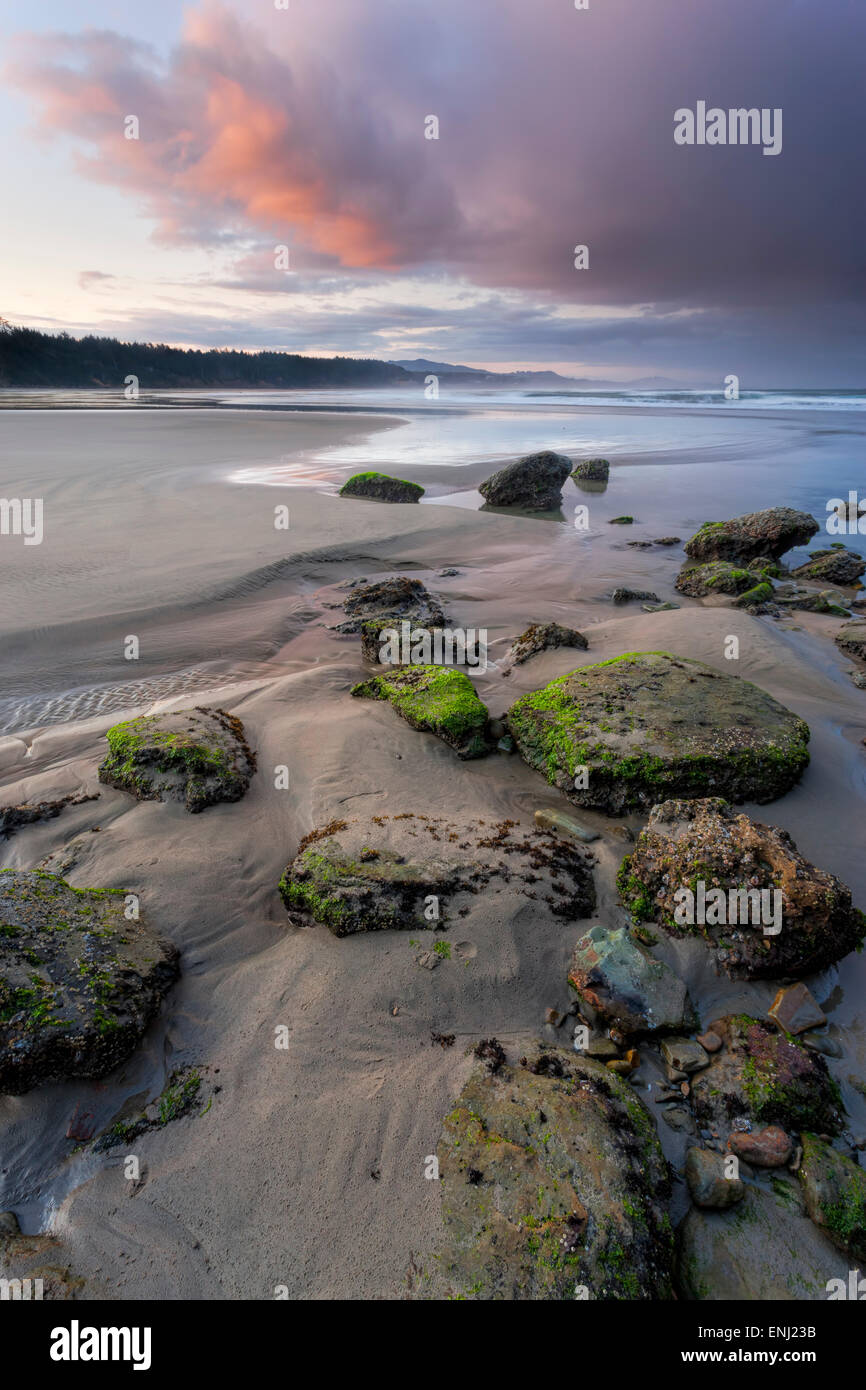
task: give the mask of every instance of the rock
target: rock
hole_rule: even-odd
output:
[[[739,800],[769,801],[794,786],[807,764],[809,731],[806,723],[753,684],[665,652],[630,653],[562,675],[542,689],[520,697],[508,711],[507,722],[522,757],[577,803],[616,815],[634,809],[647,809],[668,796],[705,796],[709,790]],[[589,775],[575,776],[582,766]]]
[[[446,567],[437,572],[438,577],[454,577],[459,575],[463,572],[458,569],[453,567]]]
[[[340,489],[339,495],[343,497],[364,498],[392,503],[417,503],[424,494],[425,489],[417,484],[404,480],[394,478],[379,472],[371,471],[354,475],[347,480]]]
[[[625,543],[628,548],[634,548],[643,550],[652,548],[654,542],[647,540],[633,540]]]
[[[450,1297],[489,1300],[574,1300],[577,1289],[585,1288],[592,1299],[669,1299],[672,1238],[664,1205],[671,1189],[667,1169],[650,1116],[627,1083],[595,1061],[553,1048],[531,1053],[524,1068],[502,1067],[493,1077],[478,1069],[471,1075],[444,1124],[438,1150],[444,1245],[434,1261]]]
[[[496,744],[497,750],[509,754],[515,751],[515,747],[513,739],[510,735],[506,734],[499,739]]]
[[[0,1212],[0,1242],[9,1237],[15,1237],[20,1235],[20,1227],[16,1214],[10,1211]]]
[[[608,1037],[591,1037],[588,1045],[585,1050],[585,1055],[603,1062],[618,1059],[619,1055],[618,1046]]]
[[[672,800],[655,805],[632,853],[622,863],[617,878],[623,902],[637,919],[655,922],[672,936],[700,936],[717,949],[719,962],[732,978],[792,977],[819,972],[858,947],[866,932],[866,917],[852,906],[850,890],[836,878],[806,861],[786,831],[756,822],[717,797],[694,800]],[[698,919],[701,883],[706,896],[703,925]],[[692,905],[691,921],[678,921]],[[776,907],[781,911],[781,930],[769,935],[779,923]],[[718,890],[719,911],[714,908],[713,890]],[[694,897],[694,903],[683,895],[687,889]],[[745,894],[759,895],[747,901]]]
[[[835,643],[845,652],[862,660],[866,661],[866,620],[858,618],[844,624],[835,635]]]
[[[573,837],[585,843],[590,843],[600,838],[599,833],[584,826],[574,818],[557,809],[543,808],[534,811],[534,819],[537,825],[542,828],[560,832]]]
[[[561,626],[556,623],[532,624],[513,643],[508,654],[509,660],[515,665],[523,664],[541,651],[563,647],[586,649],[589,644],[584,635],[575,630]]]
[[[177,949],[140,920],[127,920],[125,890],[73,888],[61,878],[45,872],[7,869],[0,876],[0,1093],[18,1095],[48,1081],[102,1077],[131,1055],[179,972]]]
[[[60,1263],[63,1258],[63,1247],[55,1238],[45,1235],[25,1235],[20,1232],[17,1221],[12,1213],[3,1213],[15,1224],[5,1229],[0,1225],[0,1280],[3,1284],[2,1299],[29,1301],[67,1301],[80,1297],[85,1285],[84,1278],[73,1275],[68,1265]]]
[[[388,674],[376,676],[353,687],[351,693],[353,697],[388,701],[413,729],[433,734],[454,749],[462,760],[483,756],[491,750],[486,731],[489,712],[477,695],[469,677],[453,667],[420,665],[392,669]]]
[[[855,669],[849,669],[848,674],[856,686],[861,689],[866,689],[866,673],[860,672]]]
[[[821,1026],[827,1021],[810,991],[801,981],[794,985],[780,988],[768,1012],[784,1032],[791,1034],[800,1034],[811,1028]]]
[[[725,1160],[720,1154],[706,1149],[692,1147],[687,1151],[685,1171],[686,1181],[693,1201],[698,1207],[714,1209],[726,1209],[741,1201],[745,1194],[744,1183],[738,1178],[725,1177]]]
[[[762,577],[749,569],[737,566],[727,561],[713,561],[685,568],[677,575],[675,586],[678,591],[693,597],[721,594],[738,596],[754,588]]]
[[[558,510],[562,500],[562,487],[571,472],[571,459],[548,450],[524,457],[508,465],[480,484],[479,491],[489,505],[543,511]]]
[[[835,1039],[825,1034],[806,1032],[800,1038],[804,1045],[826,1056],[841,1058],[844,1054],[842,1047]]]
[[[581,462],[576,465],[571,475],[576,481],[607,482],[609,478],[610,464],[606,459],[590,459]]]
[[[857,521],[860,516],[866,515],[866,504],[861,504],[856,497],[850,497],[848,501],[840,503],[834,510],[836,515],[846,520],[852,521]]]
[[[382,617],[365,621],[360,625],[362,657],[371,664],[395,667],[413,664],[413,651],[430,655],[432,664],[462,666],[466,664],[465,636],[462,652],[453,639],[449,640],[445,635],[449,629],[417,626],[405,619]]]
[[[655,959],[632,939],[625,929],[611,931],[596,925],[576,942],[568,974],[568,983],[596,1015],[607,1023],[614,1023],[628,1036],[668,1031],[675,1032],[689,1026],[694,1016],[686,986],[667,965]]]
[[[790,572],[795,579],[813,580],[829,584],[854,585],[866,571],[866,561],[858,553],[845,549],[834,549],[810,552],[809,561]]]
[[[44,801],[33,804],[21,804],[14,806],[0,807],[0,837],[9,838],[19,829],[27,825],[45,821],[55,818],[68,806],[81,804],[99,799],[99,793],[91,795],[71,794],[54,801]]]
[[[819,529],[818,523],[807,513],[784,507],[777,507],[745,515],[729,521],[705,523],[685,545],[686,554],[696,561],[723,560],[742,562],[765,556],[776,561],[791,548],[806,544]]]
[[[627,602],[638,601],[649,601],[655,603],[659,602],[658,596],[654,592],[646,590],[637,590],[625,587],[619,587],[614,590],[612,596],[613,602],[618,604]]]
[[[634,524],[634,518],[629,515],[623,515],[610,519],[609,524],[625,525]]]
[[[721,1039],[714,1031],[707,1031],[706,1033],[698,1035],[696,1040],[703,1048],[708,1053],[713,1054],[721,1050],[723,1044]]]
[[[712,1057],[709,1066],[693,1078],[691,1097],[695,1116],[726,1135],[735,1130],[748,1133],[756,1125],[777,1125],[792,1133],[807,1129],[836,1134],[843,1122],[838,1088],[830,1078],[823,1057],[808,1050],[797,1041],[777,1033],[758,1020],[742,1014],[717,1021],[712,1029],[725,1039],[726,1049]]]
[[[577,847],[537,828],[508,820],[499,823],[404,814],[334,821],[306,835],[278,885],[286,908],[306,913],[341,937],[358,932],[385,929],[425,930],[448,921],[447,908],[457,894],[513,895],[530,900],[534,913],[570,920],[587,916],[594,909],[595,895],[590,861]],[[431,921],[424,915],[434,897],[439,915]]]
[[[662,1118],[669,1127],[679,1132],[694,1133],[694,1122],[688,1109],[681,1105],[671,1105],[662,1112]]]
[[[677,536],[668,536],[656,539],[653,543],[661,546],[670,547],[681,543],[681,538]]]
[[[774,602],[783,610],[816,612],[846,618],[850,616],[846,601],[838,590],[830,589],[818,591],[793,584],[786,584],[778,587],[774,594]]]
[[[243,722],[221,709],[196,708],[135,718],[113,726],[106,733],[110,752],[99,767],[99,782],[127,791],[140,800],[175,800],[183,802],[187,811],[195,814],[216,803],[239,801],[246,792],[255,769],[255,757],[246,740]]]
[[[334,628],[341,633],[355,633],[361,631],[363,623],[377,619],[405,619],[420,627],[435,629],[444,627],[446,618],[439,601],[429,593],[421,581],[400,576],[394,576],[373,584],[361,583],[342,601],[346,619]]]
[[[758,1131],[749,1133],[735,1132],[728,1137],[728,1148],[733,1154],[749,1163],[753,1167],[768,1169],[783,1167],[788,1163],[793,1151],[793,1144],[785,1130],[778,1126],[770,1126]]]
[[[771,583],[762,581],[736,598],[733,604],[734,608],[753,609],[759,609],[772,601],[774,592]]]
[[[665,1039],[661,1044],[661,1054],[665,1061],[674,1069],[688,1075],[700,1070],[709,1065],[709,1056],[699,1042],[677,1037]]]
[[[642,605],[643,611],[652,613],[659,612],[670,611],[678,609],[680,605],[670,602],[655,603],[654,604],[646,603]]]
[[[804,1133],[802,1137],[803,1153],[798,1173],[807,1210],[811,1218],[837,1247],[858,1261],[866,1261],[866,1172],[851,1160],[811,1133]]]
[[[748,1185],[743,1200],[727,1212],[705,1211],[693,1206],[678,1229],[676,1273],[679,1295],[688,1300],[714,1301],[747,1300],[751,1302],[803,1300],[826,1301],[828,1280],[834,1276],[847,1276],[846,1264],[809,1220],[794,1182],[779,1175],[771,1188]]]

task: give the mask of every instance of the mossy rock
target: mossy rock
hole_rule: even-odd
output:
[[[857,618],[843,624],[835,636],[835,641],[842,651],[861,660],[866,661],[866,619]]]
[[[597,458],[582,461],[575,466],[571,475],[574,481],[607,482],[609,477],[610,463],[605,459]]]
[[[129,920],[127,896],[123,890],[78,889],[52,873],[8,869],[0,875],[0,1092],[18,1095],[48,1081],[105,1075],[131,1054],[178,973],[178,950],[139,920]]]
[[[583,850],[548,831],[510,820],[500,822],[444,818],[405,812],[334,821],[307,834],[280,881],[279,889],[287,910],[307,914],[339,936],[386,929],[422,931],[446,926],[452,914],[451,902],[459,894],[467,894],[466,907],[481,892],[486,902],[494,902],[501,895],[527,899],[535,916],[568,922],[590,915],[596,905],[591,860]],[[505,917],[516,909],[514,904],[501,910]]]
[[[187,811],[195,814],[214,804],[238,801],[246,792],[255,768],[255,757],[247,743],[242,722],[224,710],[199,707],[176,712],[137,717],[114,726],[107,731],[109,753],[98,769],[100,782],[129,792],[140,800],[175,800],[183,802]]]
[[[725,1041],[725,1048],[713,1056],[709,1066],[692,1079],[691,1100],[695,1114],[703,1127],[718,1128],[724,1141],[740,1119],[750,1121],[752,1125],[778,1125],[791,1134],[808,1129],[833,1135],[841,1129],[843,1110],[839,1088],[830,1076],[823,1056],[749,1015],[734,1015],[712,1023],[712,1030]]]
[[[479,485],[479,491],[488,505],[496,507],[514,507],[526,510],[552,511],[560,508],[562,499],[562,486],[571,473],[572,465],[570,458],[551,451],[542,451],[519,459],[498,471]]]
[[[837,1247],[858,1261],[866,1261],[866,1172],[850,1159],[814,1134],[806,1132],[802,1136],[803,1152],[798,1174],[809,1215]]]
[[[700,597],[720,594],[738,596],[753,588],[760,577],[750,569],[744,568],[725,561],[715,561],[684,568],[678,575],[674,584],[678,591],[692,597]]]
[[[810,580],[832,585],[837,584],[848,586],[855,585],[866,571],[866,560],[856,552],[843,548],[834,548],[826,550],[811,552],[809,561],[791,572],[795,579]]]
[[[403,576],[393,576],[371,584],[364,582],[353,588],[343,602],[346,619],[338,624],[335,630],[341,633],[360,632],[367,623],[378,620],[399,626],[400,620],[407,620],[416,626],[436,629],[445,626],[445,615],[439,601],[429,593],[421,581]]]
[[[866,916],[852,905],[851,891],[835,876],[814,866],[799,851],[788,833],[735,812],[722,798],[665,801],[654,807],[633,851],[622,862],[617,879],[623,903],[639,920],[655,922],[673,937],[698,936],[716,950],[717,961],[732,978],[797,978],[823,970],[860,946],[866,933]],[[707,894],[719,889],[724,896],[725,912],[706,914],[723,920],[700,923],[676,920],[682,904],[681,890],[689,890],[696,897],[701,882]],[[761,896],[747,902],[742,894],[765,892],[764,907],[773,909],[776,891],[781,892],[781,930],[768,936],[760,924]]]
[[[725,560],[742,563],[764,556],[775,561],[793,547],[806,544],[819,529],[818,523],[809,513],[786,507],[775,507],[721,522],[706,522],[685,545],[686,554],[695,561]]]
[[[454,668],[427,665],[405,667],[372,678],[353,687],[351,693],[355,697],[388,701],[413,729],[434,734],[454,749],[463,760],[482,757],[491,750],[487,735],[488,711],[477,695],[469,677]]]
[[[523,758],[576,803],[617,815],[633,809],[647,809],[666,798],[723,795],[733,801],[769,801],[789,791],[808,764],[809,729],[805,722],[752,683],[665,652],[637,652],[575,670],[518,699],[507,712],[508,727]]]
[[[369,471],[354,475],[347,480],[339,490],[340,497],[348,497],[375,500],[392,503],[417,503],[424,494],[425,489],[419,485],[406,480],[394,478],[376,471]]]
[[[666,1206],[670,1191],[669,1175],[653,1123],[641,1100],[621,1078],[593,1060],[554,1048],[533,1050],[518,1067],[500,1063],[479,1066],[468,1080],[446,1120],[437,1151],[445,1238],[427,1294],[464,1300],[666,1300],[671,1298],[672,1234]]]
[[[734,602],[734,607],[747,609],[760,608],[772,601],[774,592],[771,583],[762,581],[740,595]]]

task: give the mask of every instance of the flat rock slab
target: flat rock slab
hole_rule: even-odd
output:
[[[624,928],[612,931],[597,925],[579,939],[575,947],[568,974],[568,983],[597,1017],[607,1024],[614,1024],[625,1033],[635,1035],[677,1031],[690,1026],[696,1019],[685,985],[667,965],[655,959],[632,939]]]
[[[353,687],[351,693],[354,697],[388,701],[413,730],[434,734],[455,750],[463,760],[485,756],[491,750],[487,730],[489,714],[468,676],[452,667],[423,665],[394,668],[384,675],[376,676]]]
[[[595,901],[591,859],[582,849],[545,830],[508,820],[499,822],[428,816],[410,813],[335,821],[307,836],[280,881],[280,892],[288,909],[300,911],[327,925],[336,936],[386,929],[427,930],[448,923],[450,901],[459,894],[521,894],[537,905],[539,911],[569,922],[593,912]]]
[[[365,622],[377,619],[406,619],[420,627],[441,628],[445,623],[445,616],[439,601],[429,593],[421,581],[401,576],[395,576],[370,584],[365,582],[357,585],[342,602],[346,619],[335,626],[335,630],[341,633],[357,633]]]
[[[691,1103],[701,1126],[718,1130],[726,1141],[731,1132],[776,1124],[792,1134],[806,1129],[834,1135],[841,1127],[842,1115],[839,1091],[830,1077],[823,1057],[764,1023],[746,1015],[734,1015],[713,1023],[713,1031],[723,1038],[725,1049],[712,1057],[710,1065],[691,1079]]]
[[[812,865],[799,852],[788,832],[752,820],[718,797],[692,800],[669,800],[654,806],[632,853],[623,860],[617,879],[623,901],[636,918],[655,922],[673,937],[696,936],[715,948],[718,962],[732,978],[777,978],[817,973],[858,947],[866,934],[866,916],[852,906],[851,891],[835,876]]]
[[[424,494],[425,489],[417,484],[377,472],[367,472],[351,476],[340,489],[339,496],[375,500],[391,503],[417,503]]]
[[[179,971],[177,949],[140,921],[127,920],[125,891],[76,889],[60,877],[39,871],[0,871],[0,1092],[18,1095],[48,1081],[105,1075],[132,1053]]]
[[[500,507],[515,507],[527,510],[557,510],[562,502],[562,487],[572,470],[572,463],[568,457],[549,451],[545,451],[523,457],[500,470],[479,485],[479,491],[489,505]]]
[[[706,522],[685,545],[685,552],[692,559],[700,561],[725,560],[741,562],[765,556],[776,561],[792,547],[805,545],[819,529],[819,525],[810,514],[787,507],[777,507],[763,510],[723,522]]]
[[[635,809],[647,809],[670,796],[701,797],[716,793],[737,801],[769,801],[791,790],[808,763],[809,725],[757,686],[694,661],[664,652],[640,652],[576,670],[517,700],[508,711],[507,722],[521,756],[576,803],[617,815]]]
[[[842,651],[866,661],[866,620],[856,619],[844,624],[835,636],[835,641]]]
[[[255,757],[246,740],[243,722],[223,710],[200,707],[175,712],[139,717],[111,727],[106,734],[110,752],[98,769],[100,782],[129,792],[140,800],[182,801],[187,811],[195,814],[216,803],[239,801],[246,792],[255,769]]]
[[[631,1087],[599,1063],[554,1048],[535,1050],[518,1066],[494,1062],[494,1070],[481,1066],[471,1075],[445,1122],[437,1151],[445,1242],[436,1259],[433,1279],[444,1283],[447,1296],[482,1300],[671,1299],[672,1238],[665,1208],[670,1189],[669,1176],[652,1120]]]

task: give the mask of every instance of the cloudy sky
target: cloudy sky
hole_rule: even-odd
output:
[[[866,7],[858,0],[595,0],[579,11],[572,0],[286,0],[151,0],[135,5],[99,0],[4,0],[0,13],[3,64],[1,176],[6,193],[0,235],[0,315],[18,324],[168,342],[397,358],[423,356],[499,369],[552,367],[570,375],[624,379],[654,375],[707,385],[735,372],[743,386],[866,386],[863,65]],[[673,112],[700,102],[718,108],[782,108],[783,151],[768,158],[759,146],[678,146]],[[589,268],[573,266],[577,244],[589,246]],[[277,246],[288,246],[290,274],[275,264]],[[432,115],[440,138],[424,138]]]

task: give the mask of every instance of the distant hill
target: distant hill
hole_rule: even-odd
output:
[[[10,325],[0,320],[0,387],[123,388],[125,376],[137,376],[141,390],[197,388],[299,388],[413,386],[414,377],[395,364],[376,360],[345,358],[316,358],[274,351],[249,353],[228,349],[184,349],[149,343],[125,343],[115,338],[88,336],[77,339],[65,333],[50,335],[34,330]]]

